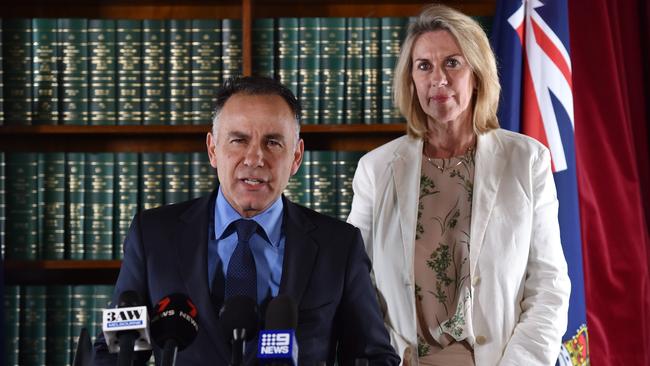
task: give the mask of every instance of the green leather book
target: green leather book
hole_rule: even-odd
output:
[[[217,19],[200,19],[192,21],[191,48],[191,123],[196,125],[207,124],[211,124],[211,118],[214,107],[213,106],[217,88],[222,84],[221,76],[221,55],[222,41],[221,20]]]
[[[320,50],[319,46],[320,40],[320,18],[299,18],[299,90],[298,97],[302,104],[302,124],[315,124],[319,123],[320,77],[319,66],[320,68]]]
[[[88,329],[89,333],[93,339],[98,334],[101,332],[102,322],[102,310],[106,308],[116,307],[116,304],[111,306],[111,300],[113,292],[114,286],[110,285],[94,285],[92,292],[92,302],[90,314],[90,326]]]
[[[337,213],[336,217],[344,221],[346,220],[349,214],[353,196],[352,183],[354,175],[359,159],[363,156],[364,152],[336,151],[336,158],[335,166],[336,182],[337,208]]]
[[[66,258],[78,260],[84,259],[85,210],[86,174],[86,155],[83,153],[66,153],[65,180],[65,209],[66,215],[64,224],[65,228],[65,242]]]
[[[345,99],[344,103],[345,121],[348,124],[356,124],[363,123],[363,31],[363,18],[348,18],[346,28],[345,73]]]
[[[113,221],[114,215],[113,211],[114,179],[115,174],[114,153],[86,153],[86,181],[85,206],[84,251],[84,258],[94,260],[108,260],[113,258]]]
[[[59,48],[61,65],[59,86],[60,92],[60,124],[71,125],[87,125],[89,117],[88,56],[88,23],[87,19],[67,18],[57,19]]]
[[[32,93],[32,103],[33,125],[54,125],[58,123],[58,70],[57,23],[56,19],[36,18],[32,20]]]
[[[227,80],[231,78],[242,74],[242,25],[240,19],[222,19],[222,80]]]
[[[19,351],[21,307],[20,302],[21,298],[20,294],[21,290],[20,286],[4,286],[4,293],[3,301],[4,309],[4,322],[3,326],[4,336],[4,355],[3,364],[9,366],[19,366]]]
[[[320,44],[320,71],[319,93],[321,98],[319,108],[319,124],[342,124],[344,121],[345,76],[346,26],[346,19],[339,17],[319,18],[320,26],[319,30]]]
[[[142,93],[143,101],[142,105],[144,125],[163,125],[168,124],[169,114],[168,115],[167,76],[167,52],[168,54],[167,30],[165,26],[164,20],[142,20],[143,45],[142,52],[142,78],[143,84]]]
[[[189,153],[165,153],[164,156],[164,204],[170,204],[185,201],[190,198],[189,186],[190,184]]]
[[[304,151],[303,160],[301,165],[295,175],[291,177],[283,193],[290,201],[307,207],[311,207],[310,192],[310,177],[309,173],[311,164],[310,159],[311,151]]]
[[[88,21],[89,63],[89,96],[90,100],[89,105],[90,114],[89,125],[116,125],[116,82],[115,21],[107,19],[93,19]]]
[[[380,75],[381,64],[380,61],[381,57],[380,18],[363,18],[363,84],[362,88],[363,108],[363,122],[366,124],[376,124],[381,122],[380,114],[381,110]]]
[[[46,365],[46,290],[45,286],[23,286],[21,296],[21,309],[19,350],[19,365]]]
[[[14,260],[38,260],[38,186],[38,153],[6,153],[6,191],[11,193],[6,196],[7,203],[6,214],[6,258]]]
[[[142,125],[142,21],[138,20],[116,20],[117,82],[117,125]]]
[[[94,314],[92,314],[93,306],[93,286],[89,285],[74,285],[72,289],[71,305],[70,310],[71,316],[70,335],[71,339],[70,343],[72,352],[77,349],[78,339],[82,328],[86,328],[92,339],[97,334],[93,332],[92,326]],[[73,358],[71,356],[70,362],[71,364]]]
[[[42,153],[39,160],[40,168],[43,173],[42,184],[39,184],[39,197],[42,197],[42,203],[39,204],[40,216],[42,219],[39,232],[39,239],[41,251],[41,258],[49,260],[58,259],[65,259],[65,238],[64,234],[65,202],[65,170],[66,164],[65,157],[65,153]]]
[[[381,19],[381,118],[383,123],[396,123],[404,121],[399,110],[395,106],[393,102],[393,82],[394,70],[398,60],[400,51],[400,45],[404,35],[408,19],[401,17],[385,17]]]
[[[72,322],[71,313],[72,287],[65,285],[53,285],[46,288],[47,297],[46,302],[46,365],[66,365],[70,362],[71,322]]]
[[[6,173],[5,153],[0,151],[0,258],[4,260],[6,251],[5,231],[6,227],[6,178],[5,171]]]
[[[183,125],[190,124],[191,113],[190,111],[191,105],[190,100],[191,96],[190,79],[190,45],[191,41],[190,26],[189,20],[180,20],[172,19],[166,21],[169,43],[167,68],[168,86],[167,93],[169,112],[169,125]]]
[[[336,178],[336,171],[335,167],[336,151],[312,151],[310,157],[311,164],[310,168],[311,208],[323,214],[336,217],[337,209]]]
[[[3,55],[4,89],[4,124],[9,125],[32,125],[32,46],[32,28],[30,19],[9,19],[3,19]]]
[[[2,19],[0,19],[0,126],[4,125],[4,78],[3,71],[1,67],[3,64],[3,52],[2,37],[3,39],[2,32]]]
[[[275,20],[272,18],[258,18],[253,20],[252,33],[252,42],[253,62],[252,69],[253,75],[262,76],[273,78],[275,75]]]
[[[113,252],[113,258],[118,259],[122,259],[123,255],[123,243],[128,231],[130,224],[138,209],[138,192],[139,168],[138,153],[115,153],[116,175],[114,209],[115,215],[114,219]]]
[[[299,72],[299,23],[298,18],[278,18],[277,23],[277,53],[278,57],[277,62],[277,70],[280,82],[291,90],[295,96],[299,95],[298,90]]]
[[[140,200],[139,204],[140,210],[143,210],[158,207],[164,204],[163,189],[163,157],[162,153],[142,153],[140,163],[140,172],[141,176],[140,183]]]
[[[210,194],[215,189],[217,180],[216,172],[211,166],[206,152],[197,152],[195,153],[191,153],[190,158],[190,198],[195,198]]]

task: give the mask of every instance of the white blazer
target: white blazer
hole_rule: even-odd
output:
[[[561,338],[566,329],[570,283],[561,244],[557,217],[558,205],[548,150],[538,142],[521,134],[499,129],[478,136],[476,150],[470,238],[470,271],[472,295],[471,327],[475,336],[467,341],[473,346],[476,366],[507,365],[554,365],[560,350]],[[417,365],[417,334],[413,262],[423,140],[404,135],[368,153],[360,161],[353,180],[354,197],[348,221],[361,230],[368,254],[373,263],[374,278],[381,302],[385,308],[385,320],[393,345],[400,356],[408,355],[410,365]]]

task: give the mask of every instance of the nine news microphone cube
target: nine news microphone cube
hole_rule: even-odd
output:
[[[258,343],[258,350],[257,357],[260,365],[280,362],[286,364],[296,365],[298,358],[298,347],[295,336],[294,330],[264,330],[259,332]]]
[[[115,353],[119,352],[119,347],[117,333],[121,331],[126,331],[133,330],[138,332],[139,336],[135,342],[134,351],[151,350],[151,341],[149,331],[149,320],[146,306],[138,306],[136,307],[129,307],[106,309],[103,310],[102,330],[110,353]]]

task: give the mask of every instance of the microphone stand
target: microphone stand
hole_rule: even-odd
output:
[[[163,350],[161,366],[174,366],[175,364],[177,354],[178,350],[178,346],[177,342],[173,339],[168,339],[165,343]]]
[[[239,329],[233,329],[232,349],[231,356],[231,361],[230,366],[239,366],[243,365],[243,358],[245,351],[246,333],[246,329],[241,328]]]

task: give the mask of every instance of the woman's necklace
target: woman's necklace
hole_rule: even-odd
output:
[[[474,150],[473,146],[469,146],[463,155],[459,157],[459,161],[454,164],[451,164],[451,158],[442,158],[442,165],[437,164],[434,159],[429,157],[426,153],[426,149],[424,149],[423,154],[429,163],[442,172],[443,174],[446,169],[454,168],[460,166],[464,162],[466,157],[472,154]],[[424,147],[426,148],[426,143]]]

